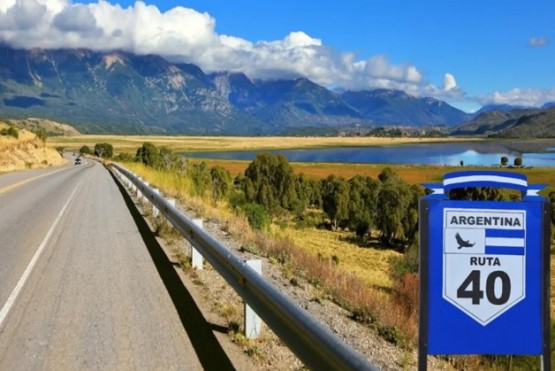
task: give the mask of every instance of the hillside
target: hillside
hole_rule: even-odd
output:
[[[524,115],[517,120],[511,127],[501,131],[497,136],[503,138],[555,138],[555,107],[535,113]]]
[[[390,107],[375,110],[372,101],[354,105],[342,94],[336,93],[305,78],[269,81],[254,81],[244,74],[222,72],[207,75],[198,66],[191,64],[175,64],[155,55],[136,55],[119,51],[99,52],[83,49],[69,49],[49,50],[45,49],[19,50],[0,46],[0,116],[12,118],[40,117],[59,122],[70,122],[81,133],[149,134],[158,133],[176,133],[206,135],[261,135],[305,132],[316,133],[321,132],[334,133],[338,130],[359,126],[401,124],[409,125],[444,124],[451,125],[464,121],[467,115],[441,101],[430,98],[417,98],[398,91],[386,90],[367,92],[387,102]]]
[[[44,130],[48,137],[55,136],[74,136],[82,134],[70,125],[59,123],[51,120],[35,118],[28,118],[19,120],[17,119],[7,120],[8,123],[14,125],[19,129],[24,129],[35,132],[40,129]]]
[[[5,172],[44,167],[57,166],[62,165],[65,161],[61,155],[54,149],[47,147],[44,142],[37,138],[35,134],[25,129],[18,130],[18,138],[7,135],[0,135],[0,173]],[[0,122],[0,130],[9,127],[5,122]]]
[[[460,136],[484,136],[508,138],[548,138],[555,137],[555,107],[546,109],[517,109],[505,111],[501,110],[487,111],[480,114],[473,119],[456,127],[451,131],[451,135]]]
[[[487,110],[477,115],[473,119],[455,127],[450,134],[454,135],[485,136],[495,134],[515,124],[522,116],[533,112],[537,112],[537,110],[527,110],[517,109],[515,110],[495,110],[489,111]]]

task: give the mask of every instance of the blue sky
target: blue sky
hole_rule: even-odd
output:
[[[15,22],[0,28],[0,39],[18,47],[89,47],[93,49],[122,49],[138,53],[157,53],[171,60],[184,61],[197,64],[207,72],[222,70],[247,73],[251,78],[290,78],[304,76],[325,86],[357,90],[379,88],[402,89],[413,95],[433,96],[467,110],[472,110],[489,103],[536,105],[555,100],[555,0],[524,1],[508,0],[467,1],[379,0],[270,1],[236,0],[147,1],[140,3],[128,1],[10,0],[0,0],[0,26],[3,19],[32,19],[34,29],[28,27],[30,22]]]

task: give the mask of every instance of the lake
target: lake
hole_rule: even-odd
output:
[[[252,160],[260,152],[285,155],[290,162],[359,163],[394,164],[447,165],[458,166],[462,160],[465,165],[477,165],[490,166],[499,165],[502,156],[508,157],[510,166],[516,157],[522,157],[524,166],[545,167],[555,167],[555,140],[530,140],[520,141],[513,140],[509,141],[467,142],[436,143],[390,146],[355,147],[341,147],[317,149],[303,149],[256,151],[208,152],[184,153],[185,157],[197,158],[218,159]]]

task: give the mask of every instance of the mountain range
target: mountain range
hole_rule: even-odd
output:
[[[99,52],[83,49],[42,49],[22,50],[0,45],[0,116],[7,118],[39,117],[70,123],[83,133],[169,133],[231,135],[261,135],[295,133],[315,133],[334,132],[345,128],[396,125],[414,126],[459,124],[471,118],[468,114],[434,98],[418,98],[397,90],[380,89],[369,91],[334,92],[305,78],[266,81],[250,79],[246,74],[223,72],[206,74],[197,65],[171,62],[157,55],[135,55],[119,51]]]

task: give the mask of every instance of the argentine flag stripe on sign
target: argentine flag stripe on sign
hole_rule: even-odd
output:
[[[489,229],[485,229],[485,254],[508,255],[524,255],[525,241],[525,235],[524,230],[511,230]]]
[[[517,238],[524,239],[525,237],[525,232],[523,229],[515,230],[510,230],[490,229],[486,229],[486,238],[512,238],[519,239]]]
[[[485,243],[486,246],[496,246],[515,247],[524,247],[524,240],[522,239],[506,238],[486,238]]]

